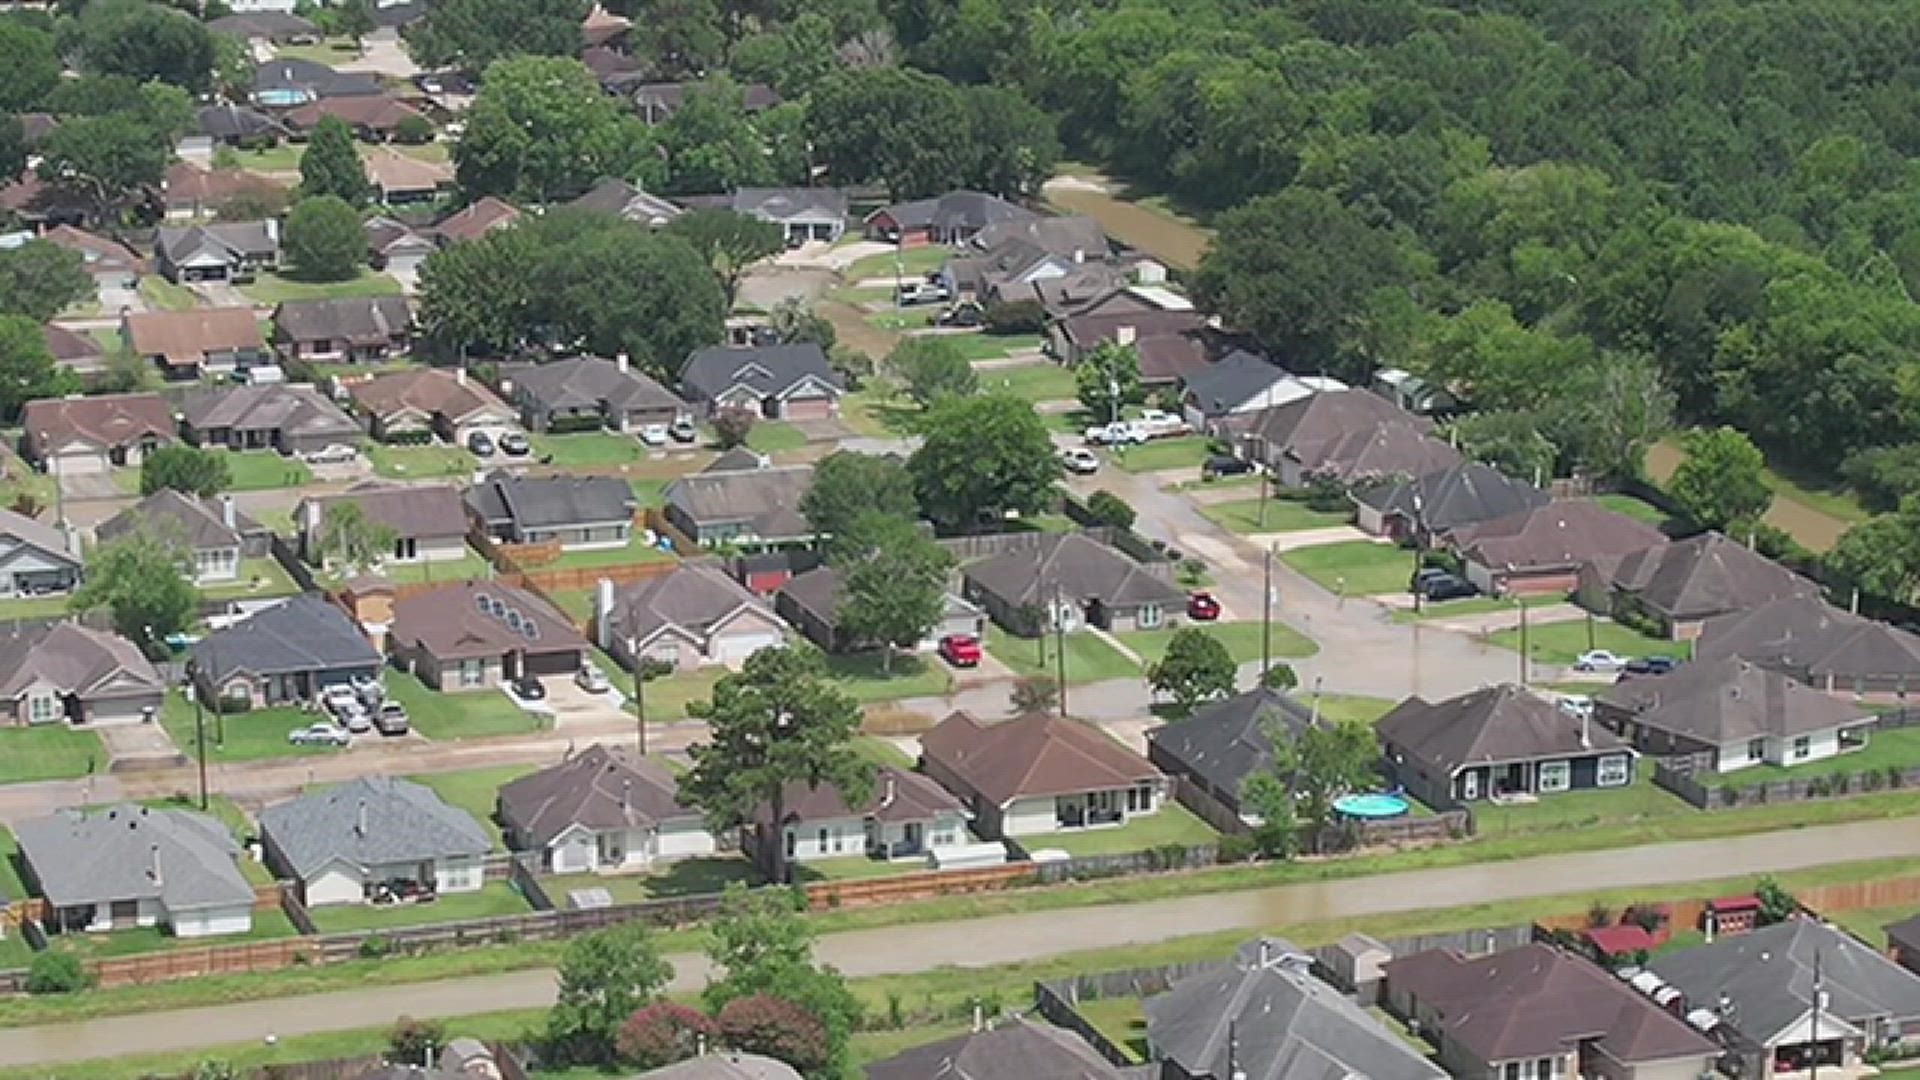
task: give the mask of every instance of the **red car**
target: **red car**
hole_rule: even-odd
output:
[[[1208,592],[1203,591],[1190,594],[1187,606],[1187,615],[1195,621],[1213,621],[1218,619],[1222,612],[1221,605]]]
[[[945,636],[941,639],[938,646],[938,652],[950,665],[960,668],[973,668],[980,664],[983,654],[982,646],[978,638],[971,635],[957,634]]]

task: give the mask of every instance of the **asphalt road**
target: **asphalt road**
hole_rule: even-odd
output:
[[[1581,887],[1651,887],[1886,857],[1920,855],[1920,819],[1908,818],[1605,851],[1586,852],[1096,908],[1066,909],[929,924],[906,925],[828,935],[818,944],[819,957],[852,977],[910,973],[946,967],[981,967],[1233,929],[1283,931],[1290,925],[1330,918],[1398,913],[1506,900],[1565,895],[1577,906]],[[43,1065],[112,1056],[185,1051],[234,1043],[390,1024],[396,1017],[449,1018],[479,1012],[550,1005],[555,989],[552,970],[541,970],[392,986],[368,985],[352,990],[9,1030],[0,1035],[0,1067]],[[704,957],[672,955],[676,989],[698,989],[708,977]]]

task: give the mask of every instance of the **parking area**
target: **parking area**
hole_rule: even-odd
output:
[[[612,728],[624,728],[632,723],[632,717],[624,709],[626,698],[616,689],[611,688],[600,694],[591,693],[581,687],[571,675],[543,677],[541,681],[547,695],[544,703],[551,712],[556,730],[564,732],[606,730]]]

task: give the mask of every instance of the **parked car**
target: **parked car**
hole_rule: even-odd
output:
[[[351,736],[347,731],[331,723],[321,722],[288,732],[289,744],[303,746],[309,745],[345,747],[351,743]]]
[[[676,418],[669,427],[668,432],[673,441],[684,443],[693,443],[698,438],[698,428],[690,416],[682,415]]]
[[[1083,447],[1074,447],[1061,450],[1058,456],[1062,465],[1068,472],[1083,475],[1093,474],[1100,468],[1099,458],[1091,451]]]
[[[546,695],[545,688],[536,677],[529,675],[524,675],[512,682],[513,692],[519,697],[525,700],[543,700]]]
[[[1679,664],[1674,658],[1662,655],[1655,655],[1628,660],[1623,670],[1627,673],[1636,676],[1656,676],[1671,672]]]
[[[339,724],[349,732],[355,734],[363,734],[372,731],[374,726],[370,709],[357,703],[338,716]]]
[[[1561,710],[1571,716],[1584,719],[1591,717],[1593,710],[1593,700],[1590,696],[1582,694],[1564,694],[1559,697],[1558,705]]]
[[[351,683],[337,683],[324,687],[320,695],[320,703],[329,714],[339,717],[347,710],[360,706],[359,694]]]
[[[983,654],[981,643],[977,637],[967,634],[952,634],[941,638],[938,647],[939,655],[951,665],[957,668],[973,668],[980,664]]]
[[[904,306],[934,303],[945,303],[951,299],[951,293],[944,284],[938,281],[921,280],[901,283],[896,293],[896,301]]]
[[[354,675],[350,680],[349,685],[359,702],[369,707],[377,705],[385,696],[385,689],[377,675]]]
[[[1442,571],[1419,582],[1417,587],[1424,598],[1429,601],[1443,601],[1474,596],[1479,591],[1474,585],[1464,579],[1450,573]]]
[[[1216,621],[1222,613],[1222,608],[1218,601],[1208,591],[1197,591],[1189,595],[1187,603],[1187,613],[1189,618],[1199,621]]]
[[[659,423],[650,423],[642,426],[638,433],[639,440],[648,446],[663,446],[669,441],[669,428],[667,424]]]
[[[1112,423],[1087,428],[1084,433],[1084,438],[1090,443],[1109,446],[1139,444],[1147,441],[1148,437],[1144,430],[1127,421],[1118,421]]]
[[[576,672],[574,681],[583,691],[594,694],[605,694],[610,688],[610,683],[602,672],[595,666],[591,664],[585,664]]]
[[[1203,480],[1251,473],[1254,469],[1253,463],[1235,456],[1223,454],[1216,454],[1208,457],[1203,463],[1201,471]]]
[[[984,313],[978,304],[969,301],[953,305],[942,311],[934,320],[935,325],[955,327],[978,327],[984,322]]]
[[[311,464],[343,464],[357,460],[358,452],[353,446],[342,444],[332,444],[320,450],[307,453],[302,456],[305,461]]]
[[[1180,416],[1162,410],[1146,409],[1141,415],[1130,422],[1149,439],[1181,436],[1191,434],[1191,426]]]
[[[475,455],[483,458],[492,456],[495,451],[495,445],[493,441],[485,432],[475,431],[470,434],[466,441],[466,448]]]
[[[394,736],[407,734],[410,729],[410,718],[404,707],[400,703],[393,701],[384,701],[372,715],[372,724],[383,736]]]
[[[1587,672],[1616,672],[1625,668],[1627,660],[1607,650],[1598,649],[1582,653],[1576,659],[1573,665],[1574,671]]]
[[[522,432],[510,431],[501,434],[497,441],[498,448],[504,453],[512,457],[521,457],[528,456],[532,450],[530,442]]]

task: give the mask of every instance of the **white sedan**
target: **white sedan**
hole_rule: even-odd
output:
[[[352,739],[348,732],[333,724],[324,722],[293,730],[288,735],[289,743],[295,745],[324,745],[342,747],[349,745]]]
[[[1627,663],[1627,658],[1621,657],[1606,650],[1592,650],[1579,655],[1573,665],[1574,671],[1587,672],[1616,672],[1624,669]]]
[[[1059,456],[1062,466],[1069,472],[1084,475],[1096,473],[1100,466],[1099,459],[1092,451],[1084,447],[1073,447],[1061,451]]]

